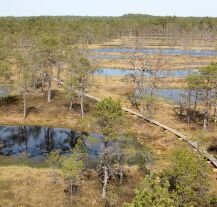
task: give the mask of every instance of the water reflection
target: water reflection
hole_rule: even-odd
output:
[[[134,74],[134,70],[128,69],[109,68],[99,68],[95,71],[95,75],[100,76],[124,76],[132,74]],[[186,70],[161,70],[157,73],[158,77],[163,77],[161,78],[168,77],[185,77],[190,74],[192,74],[198,72],[198,69],[190,69]],[[150,74],[146,72],[143,73],[148,77],[149,75],[150,77]]]
[[[29,157],[33,157],[37,156],[44,155],[57,148],[61,153],[66,153],[71,151],[71,149],[76,145],[78,137],[86,137],[84,142],[87,147],[89,154],[95,154],[99,153],[101,147],[99,143],[100,143],[101,136],[94,134],[85,134],[78,132],[76,132],[70,129],[60,128],[55,128],[32,126],[0,126],[0,153],[3,155],[15,155],[24,154]],[[86,138],[89,136],[94,136],[97,141],[98,142],[92,143]]]
[[[172,102],[178,103],[180,100],[181,95],[183,92],[183,90],[179,89],[158,89],[157,92],[157,96],[159,96],[167,100],[174,101]]]

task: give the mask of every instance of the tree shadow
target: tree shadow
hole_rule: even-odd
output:
[[[209,150],[207,151],[213,153],[217,155],[217,141],[216,141],[211,144],[210,145],[207,150]]]
[[[180,122],[184,123],[188,123],[188,117],[190,117],[190,123],[193,123],[197,125],[198,126],[203,126],[204,114],[198,111],[195,111],[191,109],[186,112],[186,111],[185,109],[181,115],[180,112],[180,108],[178,107],[174,107],[173,110],[175,114],[175,115]]]
[[[72,106],[72,111],[78,113],[80,113],[81,109],[81,107],[80,103],[73,103]],[[90,111],[90,105],[87,103],[85,103],[84,106],[84,112],[86,113]],[[64,108],[65,106],[69,111],[70,107],[70,104],[64,104]]]
[[[18,100],[18,97],[16,96],[9,96],[5,97],[1,97],[0,100],[0,106],[10,105],[15,104],[17,104]]]

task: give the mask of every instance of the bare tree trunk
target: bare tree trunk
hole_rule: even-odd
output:
[[[122,163],[123,159],[122,155],[123,157],[122,153],[118,153],[117,157],[118,163],[118,168],[119,182],[120,186],[123,182],[124,172]]]
[[[60,66],[57,67],[57,72],[56,76],[57,80],[57,84],[60,85]]]
[[[194,108],[194,112],[193,116],[195,119],[196,114],[197,104],[198,92],[196,91],[195,95]]]
[[[82,93],[80,97],[80,101],[81,113],[81,117],[83,118],[84,117],[84,113],[83,100],[83,95]]]
[[[44,90],[45,80],[44,74],[41,75],[42,81],[41,91],[43,94]]]
[[[203,130],[207,130],[208,128],[208,117],[206,113],[204,116],[203,129]]]
[[[141,114],[145,115],[144,114],[144,100],[141,100],[140,105],[140,110]]]
[[[203,128],[204,130],[208,130],[209,122],[209,113],[210,105],[209,96],[209,92],[207,89],[206,94],[206,111],[204,115],[204,121]]]
[[[188,91],[188,102],[187,115],[188,125],[190,125],[191,117],[191,91],[192,90]]]
[[[51,101],[51,81],[49,77],[48,82],[48,103],[52,102]]]
[[[183,101],[183,91],[180,96],[180,115],[183,115],[183,104],[184,106]]]
[[[119,182],[120,186],[123,182],[123,179],[124,175],[123,168],[124,167],[120,166],[120,170],[119,174],[120,178]]]
[[[190,117],[190,111],[188,109],[187,115],[187,119],[188,127],[190,124],[190,120],[191,122]]]
[[[70,114],[72,112],[73,100],[72,96],[71,98],[70,103]]]
[[[34,90],[35,92],[37,88],[36,84],[37,86],[37,79],[34,77],[32,77],[32,81]]]
[[[27,116],[27,102],[26,91],[24,91],[23,96],[24,109],[23,113],[24,112],[23,116],[24,114],[24,120]]]
[[[106,197],[106,193],[108,182],[109,177],[108,173],[108,169],[105,165],[103,168],[103,176],[104,174],[103,182],[102,197],[104,200]]]

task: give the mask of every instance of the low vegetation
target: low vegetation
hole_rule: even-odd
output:
[[[189,41],[193,34],[200,47],[207,36],[207,47],[212,47],[216,39],[217,22],[216,18],[196,18],[158,17],[138,15],[125,15],[117,18],[98,17],[48,17],[26,18],[0,18],[0,80],[2,85],[6,84],[11,86],[11,94],[1,98],[0,105],[0,116],[2,124],[20,124],[52,126],[73,128],[78,131],[82,131],[81,136],[75,140],[75,147],[68,153],[64,154],[57,150],[48,151],[46,156],[40,161],[25,157],[12,157],[0,156],[0,207],[10,206],[55,207],[85,206],[90,207],[94,206],[117,207],[121,206],[132,207],[215,207],[217,203],[216,192],[216,174],[211,169],[200,150],[194,151],[188,147],[186,143],[181,143],[173,135],[139,119],[123,112],[122,107],[127,106],[149,118],[158,118],[182,130],[199,143],[198,147],[209,149],[212,145],[215,153],[216,144],[210,145],[210,140],[216,140],[215,136],[217,117],[217,63],[213,62],[204,67],[200,67],[199,72],[177,80],[163,79],[158,75],[167,63],[162,54],[154,55],[150,61],[150,56],[139,53],[142,38],[151,36],[156,33],[157,40],[168,41],[171,45],[181,46],[173,42]],[[133,72],[122,79],[97,82],[93,74],[98,62],[92,56],[90,48],[94,48],[99,43],[104,43],[118,38],[122,40],[127,37],[130,45],[137,51],[127,59]],[[177,84],[182,90],[179,103],[175,105],[161,100],[157,95],[158,85],[163,85],[171,80],[171,84]],[[96,161],[90,166],[89,162],[91,155],[88,149],[87,143],[99,143],[99,149],[94,154]],[[86,96],[89,92],[103,99],[97,103]],[[98,139],[89,135],[85,131],[97,133],[102,138]],[[186,47],[191,46],[186,43]]]

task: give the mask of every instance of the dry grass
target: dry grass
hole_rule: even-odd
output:
[[[51,175],[51,169],[33,168],[21,166],[20,167],[14,166],[7,167],[0,167],[0,206],[5,207],[42,207],[66,207],[70,206],[77,207],[104,207],[104,202],[101,198],[101,185],[95,171],[86,171],[83,175],[79,192],[73,195],[73,205],[70,204],[70,198],[68,194],[64,193],[65,185],[61,175],[57,179],[55,184]],[[110,183],[108,194],[108,198],[113,206],[121,206],[125,202],[130,201],[134,195],[133,189],[138,185],[141,177],[141,174],[136,167],[126,168],[127,178],[122,186],[115,185]]]
[[[64,206],[65,195],[62,190],[63,186],[62,181],[55,185],[51,183],[51,178],[49,175],[49,170],[45,169],[37,169],[26,167],[20,167],[13,166],[9,167],[1,167],[0,182],[1,191],[0,192],[0,206],[5,206],[9,207],[16,206],[36,206],[40,207],[49,206],[47,207],[56,206]],[[8,185],[4,185],[5,182]]]
[[[161,69],[169,70],[186,69],[193,69],[202,67],[203,65],[207,65],[211,62],[217,62],[217,57],[215,56],[199,57],[195,56],[179,55],[169,55],[171,56],[166,55],[162,55],[163,60],[165,64]],[[120,58],[120,59],[102,59],[103,55],[98,61],[98,67],[107,68],[124,68],[128,69],[132,68],[132,66],[127,59],[123,59],[121,56],[126,56],[131,57],[129,56],[133,54],[119,53],[105,53],[106,57],[108,55],[116,56],[114,55],[120,55]],[[150,63],[151,64],[156,62],[156,55],[147,55],[147,59]]]
[[[215,50],[217,47],[216,38],[212,38],[208,39],[205,41],[200,38],[194,37],[194,39],[185,35],[178,35],[177,33],[177,36],[172,35],[174,36],[154,35],[147,35],[143,37],[139,37],[130,36],[132,37],[127,36],[120,39],[114,39],[114,40],[99,44],[94,44],[90,45],[90,48],[102,48],[106,46],[113,47],[118,47],[122,46],[127,47],[135,47],[135,42],[139,40],[139,44],[141,47],[154,48],[166,48],[185,49],[206,50]]]
[[[20,167],[12,166],[10,167],[1,167],[0,182],[0,189],[1,187],[0,196],[0,206],[8,206],[6,207],[15,206],[48,207],[60,207],[71,206],[69,196],[68,194],[64,193],[65,185],[63,180],[61,176],[57,179],[57,183],[54,183],[52,178],[50,169],[43,169],[24,167]],[[100,206],[101,201],[100,200],[99,192],[100,187],[96,179],[95,175],[91,175],[89,179],[83,178],[80,191],[78,194],[73,196],[73,206],[85,206],[89,207],[96,206]]]
[[[28,103],[29,113],[26,119],[23,118],[23,103],[22,97],[16,96],[17,100],[9,104],[3,105],[0,106],[0,115],[1,119],[0,123],[8,125],[13,124],[21,125],[25,124],[26,125],[49,126],[55,126],[73,128],[77,128],[78,124],[80,121],[80,115],[79,104],[75,100],[74,109],[71,115],[69,109],[69,101],[65,93],[62,88],[55,85],[54,89],[55,94],[50,104],[47,101],[47,96],[39,92],[34,95],[29,95],[28,99]],[[92,110],[87,107],[86,108],[87,111]],[[91,103],[90,99],[88,103]]]
[[[142,48],[171,49],[171,48],[175,49],[188,50],[192,49],[195,50],[217,50],[217,42],[214,38],[209,40],[204,41],[200,39],[195,38],[192,40],[185,36],[181,37],[181,36],[174,39],[175,37],[170,38],[163,36],[149,36],[145,37],[139,37],[139,46]],[[184,55],[162,55],[163,59],[166,63],[163,69],[171,70],[176,69],[182,69],[197,68],[202,66],[202,63],[207,65],[211,62],[217,62],[217,57],[215,56],[204,57]],[[107,52],[106,51],[105,55],[119,55],[121,59],[116,59],[112,60],[104,59],[101,57],[98,61],[98,67],[117,68],[130,68],[132,67],[126,59],[122,59],[121,56],[125,56],[124,57],[132,55],[131,53]],[[124,37],[122,38],[100,44],[94,44],[90,45],[90,49],[102,48],[109,47],[127,47],[134,48],[137,37]],[[156,58],[156,55],[152,54],[153,55],[147,55],[147,58],[151,64]],[[100,55],[104,55],[101,52]]]

